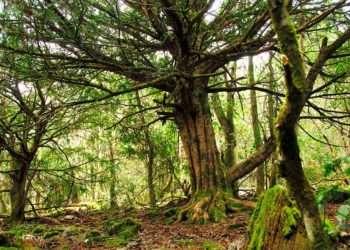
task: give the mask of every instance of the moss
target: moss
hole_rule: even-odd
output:
[[[206,250],[223,250],[224,248],[221,244],[211,241],[206,241],[202,243],[202,248]]]
[[[328,219],[326,219],[323,224],[323,226],[325,230],[329,237],[333,240],[338,240],[340,233],[340,232],[336,226]]]
[[[282,186],[277,185],[270,189],[264,194],[259,197],[256,208],[253,213],[250,222],[248,229],[250,235],[250,239],[249,244],[247,249],[262,249],[264,245],[264,241],[266,233],[265,228],[266,230],[265,224],[266,214],[270,214],[270,217],[276,213],[276,206],[270,205],[275,203],[277,199],[281,196],[286,196],[286,191]]]
[[[102,234],[101,232],[96,230],[92,230],[92,231],[87,232],[85,236],[85,238],[87,238],[98,237],[102,235]]]
[[[211,221],[215,222],[219,222],[223,220],[225,218],[226,218],[225,208],[219,207],[214,207],[210,209],[209,210],[209,216],[211,220]]]
[[[47,230],[46,226],[41,224],[40,224],[36,226],[35,226],[33,230],[32,231],[33,234],[41,234]]]
[[[10,228],[6,233],[11,236],[18,239],[19,238],[25,234],[27,230],[27,225],[23,224],[21,225],[15,225]]]
[[[0,250],[17,250],[21,248],[13,247],[4,247],[0,246]]]
[[[237,204],[232,198],[232,194],[226,191],[222,190],[197,192],[186,205],[178,210],[177,215],[177,221],[187,221],[193,223],[204,224],[208,222],[219,222],[226,218],[228,213],[232,213],[246,208],[241,204]]]
[[[65,236],[63,237],[78,235],[80,233],[81,233],[82,230],[81,229],[74,226],[69,226],[71,227],[68,227],[63,231],[62,236]]]
[[[109,240],[110,244],[114,244],[118,246],[125,246],[130,240],[135,239],[141,227],[141,225],[135,220],[131,218],[127,218],[119,221],[111,221],[106,224],[105,227],[106,230],[109,235],[116,235],[116,237],[112,239]]]
[[[140,228],[140,224],[134,219],[132,218],[127,218],[119,221],[112,221],[108,222],[105,226],[106,230],[110,235],[119,234],[124,231],[134,231],[136,234]]]
[[[176,241],[176,243],[183,249],[193,249],[214,250],[221,250],[225,249],[222,245],[216,242],[209,240],[201,242],[200,241],[196,241],[192,239],[181,239]]]
[[[89,246],[91,246],[97,243],[102,242],[106,239],[106,235],[105,237],[101,232],[96,230],[94,230],[87,232],[85,235],[84,243]]]
[[[62,229],[54,228],[56,229],[52,229],[48,231],[45,234],[44,232],[43,238],[45,239],[49,239],[53,237],[61,234],[64,230]]]
[[[111,238],[110,238],[105,241],[105,245],[108,247],[122,247],[127,245],[130,240],[122,237],[117,236],[119,237]]]
[[[299,210],[295,207],[284,206],[282,210],[282,218],[283,222],[282,231],[283,234],[286,238],[293,234],[299,223],[301,218],[301,214]]]

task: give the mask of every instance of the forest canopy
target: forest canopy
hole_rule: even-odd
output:
[[[242,0],[238,1],[216,0],[136,0],[83,0],[3,0],[0,7],[0,210],[5,228],[46,217],[87,209],[87,215],[105,213],[110,214],[104,227],[115,247],[127,245],[129,237],[138,244],[139,231],[146,230],[140,213],[162,218],[173,226],[179,223],[222,225],[243,217],[246,223],[242,249],[333,249],[341,247],[349,233],[350,203],[349,177],[350,173],[350,98],[349,78],[350,56],[350,2],[346,0],[335,1],[319,0]],[[102,241],[104,232],[86,232],[88,245],[102,244],[102,249],[109,249]],[[125,215],[130,216],[126,221],[112,222]],[[134,216],[141,216],[141,222],[134,222]],[[156,246],[142,246],[154,250]],[[271,236],[267,232],[279,232]]]

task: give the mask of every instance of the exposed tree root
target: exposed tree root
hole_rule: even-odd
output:
[[[236,202],[236,199],[233,199],[232,194],[228,193],[224,191],[216,191],[212,192],[202,192],[195,194],[185,206],[179,208],[175,214],[175,221],[179,222],[182,221],[187,221],[193,223],[198,223],[202,224],[208,222],[218,222],[225,218],[226,218],[227,214],[233,213],[239,211],[245,207],[242,203]]]

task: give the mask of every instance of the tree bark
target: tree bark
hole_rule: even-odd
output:
[[[211,99],[214,112],[219,122],[221,127],[224,134],[224,144],[222,148],[222,159],[225,166],[225,170],[228,171],[231,167],[235,165],[237,160],[236,151],[236,144],[237,146],[235,131],[235,126],[233,117],[235,100],[234,99],[234,92],[228,92],[226,98],[226,106],[225,110],[224,110],[219,94],[213,94]],[[238,190],[237,183],[233,182],[227,184],[231,186],[231,188],[234,196],[238,197]],[[225,74],[226,87],[232,87],[232,84],[228,80]],[[232,73],[232,78],[235,78],[236,67],[233,67],[230,77]]]
[[[252,124],[254,139],[254,147],[257,149],[262,143],[259,125],[258,112],[257,99],[256,95],[256,91],[252,89],[250,91],[251,113]],[[262,194],[260,193],[264,192],[265,186],[265,178],[264,163],[257,167],[256,178],[256,186],[257,184],[256,191],[257,195]],[[250,87],[255,85],[254,73],[254,70],[253,57],[249,55],[248,64],[248,79]]]
[[[21,223],[25,220],[25,208],[27,196],[26,186],[29,167],[30,167],[30,161],[25,161],[22,159],[13,159],[13,166],[12,171],[13,171],[10,175],[11,180],[12,184],[10,190],[11,211],[9,219],[9,222],[14,224]]]
[[[193,185],[193,193],[209,190],[217,190],[220,184],[222,185],[225,183],[221,183],[222,171],[220,164],[219,152],[216,145],[214,131],[212,125],[211,115],[208,102],[208,95],[205,90],[200,88],[192,90],[184,90],[181,94],[181,101],[180,106],[175,109],[175,121],[178,127],[186,155],[189,161]]]
[[[275,105],[274,98],[272,94],[268,94],[268,120],[270,135],[274,137],[274,122],[276,111]],[[270,174],[269,187],[271,187],[277,184],[278,173],[277,158],[278,158],[276,150],[272,153],[271,158],[271,167]],[[269,61],[268,65],[269,71],[269,89],[273,91],[275,87],[274,86],[274,82],[275,80],[273,67],[272,63],[273,57],[273,55],[271,51],[269,54]]]
[[[194,222],[204,222],[208,220],[217,221],[224,217],[227,207],[225,202],[226,183],[224,173],[216,143],[215,137],[208,100],[208,95],[204,88],[205,84],[195,81],[192,87],[182,89],[177,98],[177,104],[174,113],[176,122],[182,142],[189,164],[192,186],[192,194],[190,202],[186,205],[180,213],[179,220],[188,219]]]
[[[297,138],[296,130],[295,128],[301,112],[312,89],[312,83],[307,82],[303,59],[299,50],[299,46],[294,27],[290,19],[288,11],[289,1],[281,0],[268,0],[269,8],[274,28],[281,46],[281,50],[284,54],[282,58],[285,74],[285,81],[287,89],[287,93],[284,105],[279,112],[278,118],[276,122],[277,134],[279,139],[278,144],[281,156],[280,172],[282,177],[286,179],[289,191],[296,202],[302,213],[306,230],[312,249],[331,249],[328,238],[323,229],[319,211],[316,203],[312,188],[304,175]]]

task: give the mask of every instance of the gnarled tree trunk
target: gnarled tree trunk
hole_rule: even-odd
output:
[[[215,138],[209,106],[208,99],[208,95],[202,84],[196,86],[196,81],[191,87],[182,89],[177,98],[177,105],[175,109],[175,121],[179,130],[183,145],[189,164],[192,186],[192,197],[189,203],[183,209],[180,213],[180,219],[188,219],[194,222],[203,222],[207,220],[212,220],[217,221],[223,216],[227,208],[225,202],[226,182],[223,167],[220,160]]]

